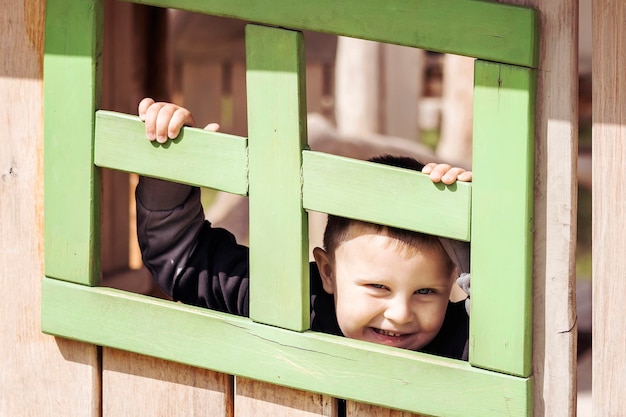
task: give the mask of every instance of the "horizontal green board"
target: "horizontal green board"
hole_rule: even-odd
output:
[[[207,131],[195,128],[184,127],[177,138],[164,144],[149,141],[146,137],[144,124],[138,117],[119,113],[100,110],[96,114],[95,164],[102,167],[137,173],[142,175],[194,185],[207,187],[245,196],[248,190],[247,173],[247,138]]]
[[[420,413],[454,417],[482,416],[530,416],[531,379],[514,377],[471,367],[468,363],[314,332],[299,333],[253,322],[249,319],[112,289],[85,286],[43,278],[42,330],[50,334],[130,351],[304,390]]]
[[[303,203],[305,209],[387,225],[466,241],[470,239],[471,184],[458,182],[449,186],[433,183],[427,175],[409,170],[312,151],[303,151]]]
[[[415,47],[431,50],[475,57],[486,60],[531,67],[538,66],[538,40],[539,22],[537,14],[533,9],[484,1],[470,0],[359,0],[346,1],[320,0],[135,0],[134,3],[148,4],[161,7],[169,7],[294,29],[323,32]]]

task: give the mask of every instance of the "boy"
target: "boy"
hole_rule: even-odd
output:
[[[466,360],[466,344],[468,336],[468,317],[463,303],[449,303],[450,293],[459,271],[450,256],[467,261],[467,253],[448,250],[454,246],[451,241],[419,233],[342,218],[330,216],[324,237],[324,248],[314,248],[315,262],[311,264],[311,329],[366,341]],[[248,248],[238,244],[227,230],[214,228],[204,218],[198,188],[142,177],[136,190],[138,234],[144,262],[163,290],[175,300],[248,317],[249,293],[249,273]],[[139,106],[139,117],[145,121],[147,138],[164,144],[169,138],[175,138],[183,125],[194,126],[193,116],[184,108],[168,103],[156,103],[151,99],[143,99]],[[430,172],[432,179],[451,183],[457,180],[471,180],[471,172],[445,165],[429,164],[425,170],[423,165],[410,158],[382,157],[372,161]],[[211,124],[206,129],[217,130],[219,125]]]

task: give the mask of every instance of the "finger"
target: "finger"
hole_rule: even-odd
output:
[[[155,103],[153,99],[148,97],[142,99],[139,104],[138,107],[138,113],[140,120],[145,121],[146,111],[151,105]]]
[[[438,163],[429,163],[425,165],[422,170],[422,173],[429,174],[431,173],[433,169],[437,164]]]
[[[169,139],[173,139],[178,136],[182,127],[186,125],[191,127],[195,126],[195,121],[190,111],[184,108],[180,107],[176,107],[170,118],[168,126],[167,135]]]
[[[458,175],[457,181],[469,182],[472,182],[473,178],[473,176],[472,171],[466,171]]]
[[[206,125],[204,129],[210,131],[216,132],[219,131],[220,127],[221,126],[217,123],[208,123],[210,124]]]
[[[145,111],[145,124],[146,136],[150,141],[154,141],[157,137],[157,124],[160,111],[167,103],[158,102],[150,105]]]
[[[466,171],[462,168],[455,167],[450,169],[443,175],[441,179],[443,183],[448,185],[452,184],[457,181],[458,177],[463,173]]]
[[[155,127],[156,131],[156,141],[159,143],[164,143],[168,140],[169,136],[169,132],[170,124],[172,117],[177,109],[177,107],[170,104],[162,106],[159,110],[157,115]]]
[[[442,181],[442,177],[450,170],[451,166],[447,164],[436,164],[432,169],[429,175],[431,180],[432,181],[436,183],[437,183]]]

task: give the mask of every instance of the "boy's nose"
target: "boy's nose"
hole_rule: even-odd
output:
[[[405,301],[395,299],[390,301],[384,314],[385,318],[395,323],[402,324],[406,324],[412,322],[414,318],[414,315],[412,310],[410,304]]]

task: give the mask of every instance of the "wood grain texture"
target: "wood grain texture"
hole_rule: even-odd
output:
[[[622,297],[626,291],[626,281],[623,277],[626,271],[626,261],[623,255],[626,244],[624,202],[626,198],[626,184],[623,179],[624,161],[626,157],[626,108],[624,104],[626,85],[623,74],[626,63],[626,34],[623,26],[626,13],[623,2],[610,0],[602,0],[593,3],[593,63],[592,67],[593,97],[593,182],[592,186],[593,212],[593,387],[592,397],[594,416],[619,416],[626,405],[626,333],[622,331],[625,323],[626,307]]]
[[[233,417],[233,377],[228,375],[136,354],[104,347],[102,367],[102,417],[182,416]]]
[[[389,42],[442,52],[472,56],[487,60],[532,67],[536,65],[537,56],[536,39],[538,35],[537,14],[531,9],[496,4],[489,2],[466,0],[447,0],[445,9],[438,0],[422,0],[418,3],[412,0],[398,0],[382,3],[377,0],[366,0],[339,2],[331,0],[316,1],[270,0],[250,2],[245,0],[218,1],[177,0],[175,4],[176,8],[241,19],[276,26],[324,32],[384,42]],[[172,6],[172,0],[140,0],[136,2],[163,7]]]
[[[93,142],[94,112],[99,106],[101,33],[103,21],[103,1],[52,1],[47,4],[47,17],[44,66],[44,105],[46,110],[44,114],[45,159],[44,170],[46,221],[45,225],[46,273],[57,278],[94,285],[99,277],[99,261],[98,250],[100,231],[99,225],[100,173],[93,165]]]
[[[144,124],[137,117],[108,111],[98,111],[96,117],[95,164],[99,166],[138,173],[144,175],[160,178],[166,178],[180,182],[213,188],[237,194],[246,195],[248,186],[247,175],[247,140],[241,137],[206,131],[195,128],[183,128],[178,138],[162,145],[146,140]]]
[[[402,411],[383,408],[382,407],[348,401],[346,407],[346,417],[424,417],[423,415]]]
[[[125,350],[294,388],[389,407],[436,416],[445,404],[445,416],[453,417],[470,416],[528,416],[533,380],[474,368],[468,363],[315,332],[299,333],[253,322],[249,319],[112,289],[92,287],[45,278],[43,292],[42,328],[46,332],[64,337]],[[449,398],[455,398],[456,402],[450,405]]]
[[[253,320],[299,331],[308,329],[310,318],[308,247],[308,232],[306,215],[302,207],[301,186],[302,149],[306,146],[306,127],[304,39],[301,32],[250,25],[246,28],[248,121],[249,138],[250,250],[250,316]]]
[[[475,68],[474,113],[474,172],[472,214],[472,275],[470,329],[470,361],[473,365],[521,376],[531,375],[532,319],[532,239],[535,94],[536,76],[534,70],[506,65],[477,61]]]
[[[303,204],[306,209],[357,219],[469,241],[470,229],[471,184],[459,183],[448,186],[433,183],[427,175],[413,171],[311,151],[305,151],[303,170]]]
[[[57,416],[98,417],[99,387],[97,349],[93,346],[78,342],[55,338],[42,334],[40,329],[41,279],[44,273],[43,137],[43,81],[44,24],[46,0],[7,0],[0,3],[0,54],[3,58],[0,67],[0,118],[3,122],[3,134],[0,141],[0,283],[5,293],[0,308],[0,416]]]
[[[318,416],[337,417],[337,400],[324,395],[302,391],[270,384],[237,376],[235,386],[235,417],[313,417]]]
[[[578,0],[512,0],[506,2],[538,8],[541,30],[539,65],[537,79],[535,161],[533,294],[533,342],[534,416],[576,416],[576,308],[575,303],[576,285],[575,262],[577,190],[576,165],[578,143]]]

